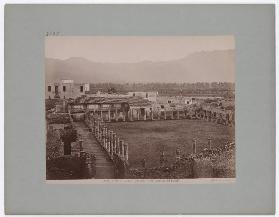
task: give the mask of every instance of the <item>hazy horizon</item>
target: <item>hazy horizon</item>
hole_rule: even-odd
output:
[[[227,36],[122,36],[80,36],[64,36],[46,37],[45,44],[46,79],[51,81],[60,78],[71,79],[78,82],[83,81],[101,83],[144,83],[148,82],[152,83],[156,82],[163,83],[185,83],[208,82],[235,82],[235,42],[233,36],[229,35]]]
[[[82,59],[87,60],[91,62],[100,63],[107,64],[105,63],[112,64],[129,64],[145,62],[150,62],[154,63],[163,62],[173,61],[180,60],[186,58],[192,54],[199,53],[210,52],[210,51],[212,52],[217,51],[215,52],[222,51],[234,51],[234,49],[223,49],[221,50],[200,51],[195,51],[197,52],[190,53],[186,56],[185,56],[178,58],[166,60],[144,60],[132,62],[113,62],[103,61],[105,62],[98,61],[94,61],[84,57],[80,56],[71,56],[64,59],[57,58],[51,57],[44,57],[47,59],[53,59],[62,61],[66,61],[72,59]]]
[[[45,58],[53,58],[61,60],[65,60],[74,57],[84,58],[94,62],[113,63],[131,63],[147,61],[161,62],[162,61],[169,61],[182,58],[196,52],[228,50],[234,50],[235,46],[234,37],[230,35],[226,36],[63,36],[47,37],[45,41]]]

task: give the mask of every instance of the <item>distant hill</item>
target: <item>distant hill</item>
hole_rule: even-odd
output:
[[[234,50],[223,50],[221,51],[205,51],[194,53],[184,58],[168,61],[155,62],[151,61],[145,61],[134,63],[103,63],[90,61],[84,58],[74,57],[64,60],[46,58],[45,61],[46,81],[49,82],[57,81],[61,79],[72,79],[76,82],[85,82],[94,83],[109,82],[113,83],[132,82],[138,83],[139,82],[216,82],[234,82],[235,76]]]

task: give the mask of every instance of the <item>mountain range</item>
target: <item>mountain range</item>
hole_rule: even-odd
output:
[[[155,82],[178,83],[183,82],[187,83],[202,82],[234,82],[235,76],[235,57],[234,50],[220,50],[216,51],[202,51],[191,54],[183,58],[166,61],[144,61],[132,63],[114,63],[96,62],[80,57],[73,57],[64,60],[49,58],[45,58],[45,64],[46,82],[54,82],[63,79],[71,79],[78,83],[98,83],[107,82],[116,83],[129,82],[136,83]]]

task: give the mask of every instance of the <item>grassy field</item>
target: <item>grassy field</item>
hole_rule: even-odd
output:
[[[197,150],[198,152],[207,146],[208,137],[212,137],[212,147],[217,147],[223,145],[225,142],[234,140],[235,131],[233,127],[226,126],[210,122],[207,122],[199,120],[169,120],[165,121],[120,122],[108,124],[109,128],[113,130],[123,139],[129,144],[129,160],[131,167],[135,168],[140,167],[142,159],[145,158],[147,167],[152,167],[159,166],[160,162],[160,154],[162,150],[164,150],[169,164],[175,161],[175,154],[176,148],[180,148],[181,154],[191,153],[192,149],[192,139],[197,137]]]

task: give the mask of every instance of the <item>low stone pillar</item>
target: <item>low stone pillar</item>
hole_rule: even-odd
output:
[[[151,111],[151,120],[154,120],[153,108]]]
[[[180,112],[181,111],[177,110],[177,118],[179,121],[180,117]]]
[[[210,151],[212,148],[212,139],[210,138],[208,138],[208,147]]]
[[[226,115],[226,125],[228,125],[230,121],[230,114],[228,112]]]
[[[124,146],[124,150],[125,160],[128,161],[128,143]]]
[[[81,153],[83,150],[83,140],[81,138],[79,141],[79,149]]]
[[[171,119],[174,119],[174,111],[172,109],[171,114]]]
[[[164,109],[164,119],[167,120],[166,109]]]
[[[211,160],[210,159],[206,159],[202,158],[203,159],[194,159],[193,164],[193,169],[192,167],[193,173],[193,178],[212,178],[214,175],[213,164]]]
[[[196,154],[197,148],[197,141],[194,137],[193,141],[192,148],[194,154]]]

